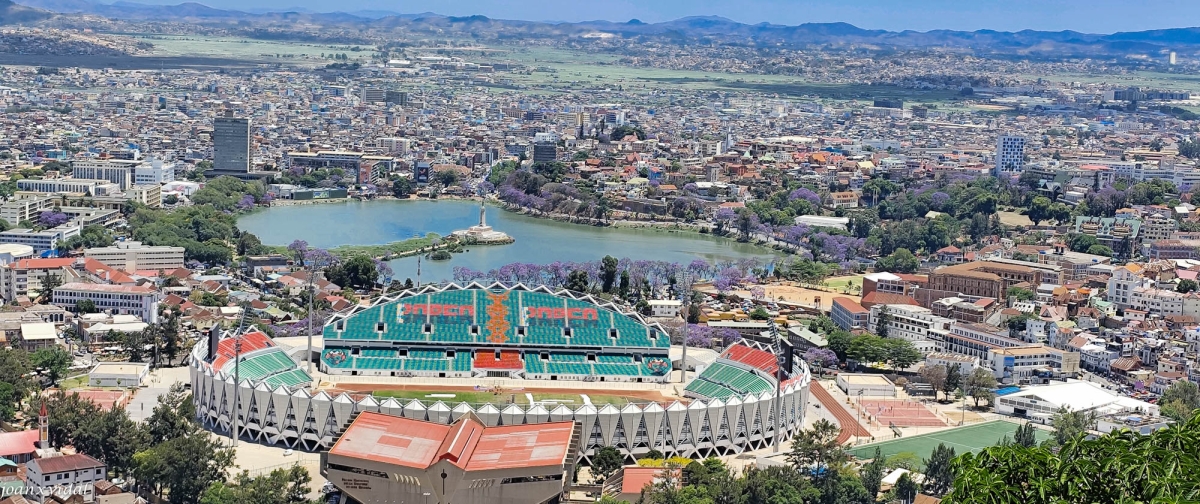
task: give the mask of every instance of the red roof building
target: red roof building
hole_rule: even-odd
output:
[[[474,413],[463,414],[455,423],[448,425],[364,411],[346,429],[329,452],[326,463],[328,479],[345,494],[360,502],[423,502],[427,494],[430,502],[447,503],[544,502],[562,493],[572,474],[581,433],[573,421],[487,427]],[[478,481],[490,481],[489,485],[479,486]]]

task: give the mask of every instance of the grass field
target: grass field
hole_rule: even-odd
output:
[[[853,285],[854,288],[850,289],[853,292],[860,290],[863,285],[863,275],[851,275],[849,276],[836,277],[826,280],[824,283],[825,286],[840,292],[846,289],[848,285]]]
[[[323,44],[224,37],[190,35],[186,36],[129,34],[134,38],[154,45],[153,54],[157,56],[207,56],[270,61],[309,59],[319,62],[321,53],[345,53],[351,60],[368,61],[374,55],[373,46],[358,46],[360,51],[352,51],[353,45]]]
[[[910,453],[921,459],[928,458],[940,443],[944,443],[949,447],[954,448],[956,453],[976,452],[999,443],[1006,436],[1012,438],[1019,424],[1004,421],[992,421],[979,424],[908,437],[857,447],[850,450],[851,454],[861,459],[873,458],[875,447],[880,448],[883,456],[888,457],[901,453]],[[1035,428],[1035,437],[1040,442],[1050,437],[1050,432]]]
[[[428,404],[440,400],[451,405],[463,402],[474,404],[492,403],[497,405],[509,403],[510,399],[517,404],[528,405],[529,403],[526,393],[519,391],[507,391],[499,395],[486,391],[447,392],[443,391],[434,392],[385,390],[372,392],[375,397],[388,397],[400,399],[419,399]],[[578,394],[563,394],[533,393],[534,401],[558,401],[569,406],[577,406],[585,404],[583,400]],[[587,394],[593,405],[599,406],[610,404],[617,406],[622,406],[629,403],[628,399],[621,396],[597,394]],[[453,394],[455,398],[427,397],[432,394]]]

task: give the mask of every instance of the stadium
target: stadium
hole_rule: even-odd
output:
[[[783,367],[770,347],[743,340],[721,350],[687,383],[672,383],[671,341],[665,330],[635,313],[591,296],[541,286],[468,284],[431,285],[384,296],[369,306],[359,306],[332,316],[324,327],[317,380],[299,367],[288,350],[258,331],[235,337],[215,331],[191,351],[191,375],[197,413],[211,430],[231,432],[235,394],[242,439],[308,450],[328,449],[358,414],[367,411],[447,424],[470,414],[488,427],[570,421],[581,424],[580,456],[586,463],[599,447],[614,446],[632,458],[656,449],[668,456],[699,457],[735,454],[771,446],[776,438],[788,439],[802,426],[810,379],[808,367],[798,358]],[[483,383],[526,393],[477,401],[457,399]],[[421,391],[410,397],[395,397],[404,391]],[[237,362],[240,383],[233,382]],[[582,405],[563,397],[581,398]]]

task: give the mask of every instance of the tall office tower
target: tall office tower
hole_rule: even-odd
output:
[[[1020,136],[1010,135],[1002,135],[998,137],[995,155],[995,166],[993,174],[997,176],[1003,173],[1022,173],[1024,166],[1024,151],[1026,143],[1026,138]]]
[[[232,111],[226,111],[224,117],[219,117],[214,120],[214,129],[213,136],[214,148],[213,171],[226,172],[248,173],[250,169],[250,120],[246,118],[237,118],[233,117]]]

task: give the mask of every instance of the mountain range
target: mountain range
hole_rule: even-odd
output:
[[[1180,28],[1106,34],[1092,34],[1073,31],[1026,31],[1010,32],[989,30],[961,31],[950,30],[914,31],[867,30],[847,23],[807,23],[794,26],[765,23],[747,24],[716,16],[697,16],[656,23],[599,21],[569,22],[546,22],[494,19],[483,16],[447,16],[433,13],[405,14],[383,10],[319,13],[301,9],[240,11],[214,8],[193,2],[171,5],[155,5],[124,1],[108,4],[90,0],[21,0],[22,5],[12,4],[10,0],[0,0],[7,8],[0,9],[0,20],[9,24],[33,22],[50,13],[89,14],[124,20],[161,20],[248,23],[270,25],[304,22],[321,25],[358,26],[426,33],[507,38],[586,37],[603,33],[628,38],[647,38],[684,43],[722,43],[799,46],[860,46],[903,49],[944,48],[982,52],[1021,54],[1157,54],[1172,50],[1200,49],[1200,28]]]

